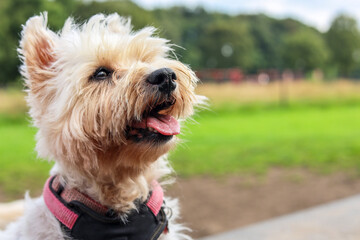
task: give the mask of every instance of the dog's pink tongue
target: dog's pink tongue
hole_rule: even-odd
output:
[[[163,135],[178,135],[180,132],[180,126],[178,122],[175,118],[170,115],[158,115],[155,117],[151,116],[147,118],[147,127],[151,127],[155,129],[160,133]]]

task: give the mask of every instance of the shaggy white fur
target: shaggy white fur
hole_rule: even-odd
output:
[[[61,183],[69,187],[77,189],[104,205],[115,210],[123,219],[135,207],[134,200],[139,199],[145,201],[151,189],[151,181],[156,180],[163,184],[172,182],[164,177],[172,173],[166,157],[167,152],[175,146],[178,139],[174,136],[166,141],[145,141],[143,134],[146,129],[138,129],[139,123],[144,122],[151,111],[159,106],[168,106],[157,113],[180,122],[194,114],[194,106],[204,104],[204,98],[196,95],[193,91],[198,80],[191,69],[177,60],[167,40],[154,36],[155,28],[148,27],[138,31],[133,31],[129,20],[114,14],[107,16],[95,15],[82,25],[76,25],[71,18],[67,20],[61,32],[55,33],[47,28],[47,13],[29,19],[23,29],[19,52],[22,63],[21,72],[25,79],[28,95],[27,100],[34,125],[38,128],[36,149],[39,156],[56,162],[50,175],[59,175]],[[27,196],[24,215],[17,221],[9,225],[5,231],[0,233],[0,240],[49,240],[66,239],[59,223],[46,206],[42,197],[34,200]],[[176,87],[174,91],[165,95],[159,92],[157,86],[150,85],[146,80],[151,73],[160,68],[172,69],[176,75]],[[166,206],[171,209],[172,214],[169,218],[169,233],[161,235],[160,240],[172,240],[191,239],[183,232],[189,230],[177,222],[179,215],[179,206],[177,200],[166,198]],[[100,69],[106,69],[108,75],[100,81],[93,76]]]

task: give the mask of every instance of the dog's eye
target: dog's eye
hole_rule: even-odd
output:
[[[94,73],[92,77],[93,80],[95,80],[99,81],[107,79],[112,73],[112,71],[104,67],[101,67],[97,69]]]

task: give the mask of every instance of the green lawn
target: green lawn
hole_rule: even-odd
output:
[[[41,189],[41,186],[46,179],[51,165],[47,162],[36,159],[36,154],[34,150],[35,145],[35,141],[34,137],[36,130],[30,127],[29,121],[23,116],[10,117],[8,116],[0,115],[0,166],[1,171],[0,178],[0,190],[6,194],[6,198],[10,198],[25,194],[24,193],[24,189],[30,190],[32,193],[37,192]]]
[[[306,105],[283,107],[265,107],[249,108],[229,107],[211,111],[204,111],[195,118],[199,124],[188,122],[184,128],[181,137],[183,141],[174,152],[170,153],[170,159],[177,173],[183,176],[189,176],[201,174],[218,175],[229,173],[264,173],[269,167],[306,167],[322,173],[337,171],[360,171],[360,103],[317,106]],[[47,176],[51,165],[44,161],[36,160],[34,135],[36,130],[30,127],[29,121],[23,116],[15,117],[0,115],[0,164],[1,168],[0,181],[0,192],[4,191],[7,196],[17,196],[27,189],[39,190]]]
[[[196,119],[200,124],[190,124],[183,143],[171,156],[175,169],[182,175],[205,174],[217,174],[234,173],[242,171],[253,173],[263,173],[270,167],[306,167],[322,173],[337,171],[360,170],[360,105],[355,104],[347,105],[319,106],[277,107],[253,109],[244,109],[208,112],[199,115]]]

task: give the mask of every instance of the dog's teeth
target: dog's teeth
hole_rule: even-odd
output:
[[[155,133],[157,133],[159,132],[155,129],[151,127],[149,127],[148,130]]]

